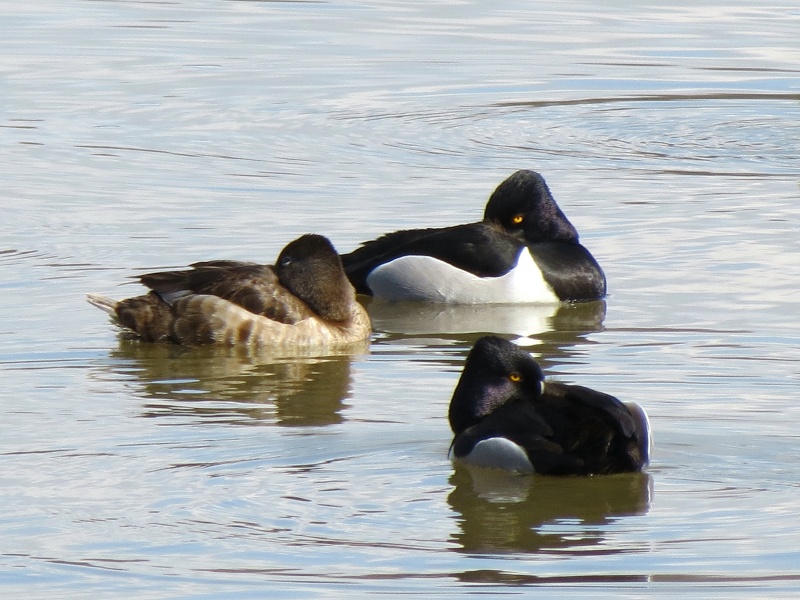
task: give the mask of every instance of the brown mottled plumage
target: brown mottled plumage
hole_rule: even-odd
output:
[[[140,277],[141,283],[151,289],[150,293],[117,302],[100,295],[88,294],[89,302],[107,312],[122,326],[134,332],[145,342],[165,341],[187,345],[211,344],[314,347],[337,347],[367,339],[372,328],[365,310],[355,299],[355,291],[345,275],[340,258],[326,237],[308,233],[287,245],[280,254],[275,266],[233,261],[211,261],[192,264],[190,269],[147,274]]]

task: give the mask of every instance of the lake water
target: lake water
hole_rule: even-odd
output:
[[[795,2],[435,2],[46,1],[3,4],[0,22],[0,364],[3,408],[0,431],[0,595],[9,598],[219,598],[383,596],[462,596],[792,598],[800,595],[800,59],[800,6]],[[342,252],[387,230],[477,220],[493,187],[520,167],[539,170],[609,277],[608,302],[577,306],[488,309],[369,305],[376,331],[371,347],[360,354],[288,360],[213,349],[185,350],[125,342],[84,298],[86,291],[126,297],[141,289],[124,281],[136,273],[217,257],[271,262],[285,243],[304,232],[325,233]],[[523,335],[550,378],[591,386],[647,407],[656,437],[652,464],[645,475],[559,479],[464,472],[448,463],[447,405],[467,351],[481,332]]]

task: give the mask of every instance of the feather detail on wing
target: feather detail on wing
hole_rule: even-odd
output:
[[[364,244],[352,252],[341,257],[349,279],[360,293],[370,293],[366,280],[370,272],[378,266],[403,256],[430,256],[480,277],[497,277],[507,272],[516,262],[522,244],[520,240],[490,224],[482,223],[472,223],[445,228],[433,229],[404,230],[391,233]]]
[[[250,312],[284,324],[294,324],[315,315],[307,305],[281,285],[272,267],[253,263],[233,261],[208,261],[191,264],[189,270],[168,271],[148,274],[140,276],[141,283],[154,291],[167,302],[174,303],[187,294],[216,296],[241,307]]]

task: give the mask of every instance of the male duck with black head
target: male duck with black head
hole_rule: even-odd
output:
[[[309,233],[293,241],[281,251],[275,266],[235,261],[211,261],[192,264],[189,269],[145,274],[138,280],[152,291],[147,294],[119,301],[95,294],[87,295],[89,302],[110,314],[117,323],[147,342],[169,342],[185,345],[217,344],[280,348],[284,350],[294,348],[338,348],[367,340],[371,332],[370,320],[364,308],[357,302],[355,291],[346,276],[339,256],[327,238]]]
[[[635,403],[624,403],[610,395],[581,386],[545,381],[541,369],[531,355],[513,343],[495,336],[484,336],[477,341],[469,354],[449,406],[449,422],[455,435],[450,451],[451,460],[470,465],[503,469],[525,474],[534,473],[549,475],[594,475],[641,471],[649,463],[651,440],[649,422],[645,411]]]
[[[521,170],[510,176],[498,186],[487,203],[482,221],[448,227],[397,231],[368,242],[342,258],[348,276],[359,293],[391,300],[415,300],[469,304],[494,303],[546,303],[600,299],[606,295],[606,280],[602,269],[588,250],[580,244],[577,231],[557,205],[543,177],[535,171]]]

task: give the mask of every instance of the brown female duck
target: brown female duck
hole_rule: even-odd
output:
[[[354,289],[347,279],[339,256],[328,239],[319,235],[307,234],[293,241],[282,250],[274,266],[234,261],[211,261],[192,264],[189,269],[144,274],[138,280],[152,291],[147,294],[119,301],[96,294],[87,294],[88,301],[111,315],[113,320],[147,342],[168,342],[185,345],[215,344],[309,348],[336,348],[367,340],[372,329],[365,309],[357,302]]]

